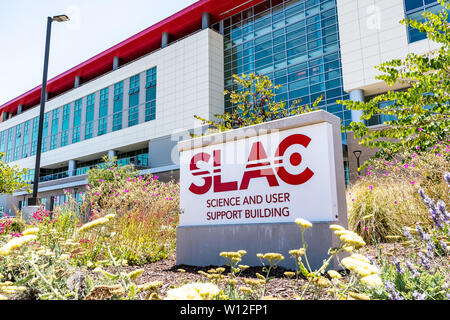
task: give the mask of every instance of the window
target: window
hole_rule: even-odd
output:
[[[75,143],[80,141],[80,135],[81,117],[82,99],[79,99],[75,101],[74,110],[73,129],[72,143]]]
[[[129,101],[128,127],[134,126],[135,125],[139,123],[139,94],[140,74],[138,74],[130,78]]]
[[[13,157],[12,159],[13,153],[12,155],[13,149],[14,128],[15,129],[14,127],[8,129],[8,136],[7,141],[6,152],[5,161],[8,162],[12,161]]]
[[[148,70],[147,69],[146,78],[146,96],[145,117],[145,122],[156,119],[156,67],[155,67]]]
[[[397,117],[392,115],[386,114],[375,114],[368,120],[364,120],[365,124],[368,126],[373,126],[382,124],[387,121],[392,121],[397,119]],[[390,106],[394,104],[396,102],[394,101],[388,101],[380,103],[379,104],[379,108],[385,108]]]
[[[36,155],[37,149],[38,130],[39,117],[34,117],[32,123],[33,124],[32,131],[32,137],[30,156]]]
[[[70,120],[70,111],[71,109],[70,104],[68,104],[63,106],[63,111],[62,126],[61,143],[61,147],[66,146],[68,143],[69,130]]]
[[[52,126],[51,131],[50,146],[50,150],[57,148],[58,139],[59,125],[59,109],[55,109],[52,113]]]
[[[24,124],[23,138],[22,147],[22,158],[24,158],[28,157],[29,138],[30,128],[30,121],[26,121]],[[0,150],[1,152],[1,147]]]
[[[42,140],[41,151],[42,153],[47,151],[47,138],[48,134],[49,116],[49,112],[45,113],[44,116],[43,131]]]
[[[422,15],[425,11],[429,11],[436,14],[444,8],[435,0],[404,0],[405,8],[405,14],[406,18],[413,19],[424,23],[425,19]],[[407,26],[408,42],[411,43],[422,40],[427,38],[426,32],[425,34],[416,29]],[[450,16],[449,14],[448,22],[450,22]],[[450,9],[446,11],[450,14]]]
[[[108,133],[107,132],[107,126],[108,106],[108,98],[109,88],[105,88],[100,91],[99,116],[99,117],[98,136]]]
[[[122,129],[122,122],[123,100],[123,81],[120,82],[115,84],[114,87],[114,92],[113,113],[113,126],[112,131],[116,131]]]
[[[93,137],[93,123],[94,117],[95,97],[95,93],[88,95],[87,97],[86,112],[86,116],[85,118],[86,122],[85,127],[85,140],[89,139]]]
[[[22,129],[22,124],[20,124],[16,126],[15,139],[14,154],[13,159],[15,160],[19,160],[21,155],[20,150],[21,145]]]
[[[2,131],[4,132],[0,132],[0,152],[4,153],[5,152],[6,140],[6,131]]]

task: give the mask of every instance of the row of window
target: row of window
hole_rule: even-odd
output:
[[[65,178],[71,175],[77,176],[80,175],[87,174],[91,168],[103,165],[102,159],[91,160],[93,161],[81,162],[77,162],[76,169],[70,173],[68,169],[68,166],[55,169],[49,169],[41,168],[40,173],[39,181],[42,182],[50,181]],[[117,165],[122,166],[132,164],[139,167],[148,167],[149,164],[148,159],[148,148],[138,150],[129,152],[119,153],[117,155]],[[31,183],[34,178],[34,169],[30,169],[28,173],[22,176],[22,180],[26,182]]]
[[[128,127],[136,125],[140,122],[150,121],[156,119],[156,83],[157,71],[155,66],[145,72],[145,101],[140,103],[139,99],[140,83],[140,73],[129,79],[129,90],[128,94],[129,104],[128,110],[123,108],[124,93],[123,95],[124,80],[113,85],[114,93],[112,104],[112,113],[109,114],[109,87],[106,88],[58,108],[44,114],[43,127],[42,152],[48,151],[84,140],[103,135],[109,132],[120,130],[124,127],[123,118],[124,111],[128,111],[128,119],[125,120]],[[9,162],[35,155],[37,150],[38,128],[39,117],[34,118],[0,133],[0,152],[6,152],[5,160]],[[98,119],[95,113],[96,99],[98,99]],[[139,117],[141,109],[143,114],[143,119]],[[83,98],[86,103],[83,111]]]

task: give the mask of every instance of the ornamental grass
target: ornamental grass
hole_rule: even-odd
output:
[[[443,155],[431,153],[420,157],[413,155],[409,160],[388,162],[379,160],[359,179],[346,190],[349,227],[363,238],[366,243],[371,244],[396,241],[395,237],[403,236],[403,226],[412,226],[416,223],[429,226],[432,222],[427,212],[427,208],[418,196],[417,191],[420,186],[431,198],[442,199],[448,199],[448,193],[447,186],[442,177],[449,167],[449,152]]]

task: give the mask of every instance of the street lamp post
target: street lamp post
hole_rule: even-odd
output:
[[[38,129],[38,135],[36,155],[35,167],[33,189],[32,197],[28,199],[28,206],[35,206],[38,204],[37,197],[40,168],[41,152],[43,130],[43,126],[46,97],[46,91],[48,68],[49,53],[50,45],[51,25],[53,21],[62,22],[70,20],[66,15],[60,15],[56,16],[47,18],[47,29],[44,60],[43,76],[41,92],[40,109]]]
[[[361,150],[355,150],[354,152],[353,150],[353,154],[355,155],[357,161],[357,165],[358,175],[360,175],[359,169],[360,165],[360,156],[362,152]]]

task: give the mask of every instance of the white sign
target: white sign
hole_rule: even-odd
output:
[[[181,196],[180,205],[183,212],[180,216],[180,226],[209,226],[231,224],[275,223],[294,222],[296,218],[303,218],[313,222],[336,221],[338,214],[338,203],[337,198],[332,128],[331,123],[324,122],[316,124],[285,130],[213,144],[181,151],[180,156],[180,178]]]

